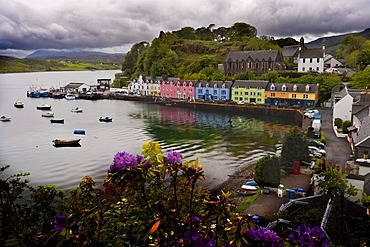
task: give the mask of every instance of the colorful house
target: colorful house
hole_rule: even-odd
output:
[[[195,83],[195,99],[197,100],[214,101],[212,100],[219,101],[229,101],[230,99],[230,94],[232,83],[231,81],[200,81]]]
[[[268,81],[250,80],[237,80],[233,83],[231,91],[231,100],[236,102],[240,102],[241,101],[245,103],[260,104],[264,104],[265,102],[265,91],[267,84],[268,86]]]
[[[179,79],[169,79],[167,80],[163,80],[161,85],[160,88],[160,94],[162,98],[180,99],[193,100],[194,100],[195,94],[195,89],[194,85],[192,81],[182,81]]]
[[[316,105],[318,101],[318,97],[319,89],[318,85],[314,84],[286,84],[268,83],[265,94],[266,99],[266,103],[277,106],[291,106],[308,107],[312,107]]]

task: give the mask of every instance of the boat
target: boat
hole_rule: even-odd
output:
[[[83,109],[82,109],[78,107],[75,108],[70,111],[72,112],[79,113],[83,112]]]
[[[79,129],[75,130],[72,132],[75,134],[85,135],[85,130]]]
[[[23,102],[19,100],[17,100],[14,104],[15,107],[18,108],[23,108],[24,106],[24,102]]]
[[[65,95],[65,99],[68,100],[72,100],[76,99],[76,96],[73,94],[68,93],[68,94]]]
[[[0,121],[9,121],[12,119],[8,116],[3,115],[0,117]]]
[[[256,191],[251,190],[247,190],[242,188],[241,189],[237,189],[236,192],[237,193],[240,195],[247,196],[255,195],[256,193]]]
[[[101,122],[112,122],[112,117],[106,116],[104,117],[100,117],[99,120]]]
[[[51,121],[49,122],[54,123],[60,123],[64,124],[64,119],[56,119],[54,118],[49,120]]]
[[[40,88],[40,97],[49,97],[50,94],[49,93],[48,89]]]
[[[72,146],[80,146],[80,143],[79,143],[81,139],[71,139],[67,140],[63,139],[55,139],[51,142],[53,142],[55,147],[61,147],[65,146],[63,147]]]
[[[252,180],[248,180],[245,184],[247,185],[256,186],[258,185],[256,181]]]
[[[51,108],[51,106],[46,104],[41,104],[43,105],[38,105],[37,104],[36,109],[41,110],[50,110]]]
[[[32,88],[31,86],[28,92],[27,90],[27,97],[40,98],[41,94],[40,93],[36,87],[32,86]]]
[[[49,111],[44,113],[40,116],[45,117],[54,117],[54,113],[51,111]]]
[[[257,189],[257,187],[256,186],[248,185],[244,184],[246,185],[242,185],[241,188],[247,190],[256,191]]]

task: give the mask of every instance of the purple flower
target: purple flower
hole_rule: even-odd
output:
[[[318,246],[329,246],[329,240],[326,236],[324,232],[321,228],[317,227],[310,228],[309,226],[305,225],[299,225],[296,230],[289,234],[288,240],[292,243],[298,243],[300,247],[301,246],[313,247]]]
[[[183,157],[181,153],[176,152],[172,150],[168,153],[167,157],[168,163],[172,165],[181,165],[182,163],[182,161]]]
[[[181,246],[203,247],[214,247],[215,245],[213,240],[209,238],[203,238],[198,230],[192,229],[190,229],[185,233],[184,238],[180,238],[177,242],[182,244]]]
[[[143,156],[139,155],[133,155],[126,152],[118,152],[114,157],[113,161],[113,165],[111,165],[108,171],[109,172],[122,172],[129,169],[136,169],[138,168],[138,164],[142,163],[145,161]]]
[[[54,221],[54,225],[53,225],[55,230],[60,233],[64,230],[63,229],[66,225],[67,220],[66,216],[62,215],[58,215]]]
[[[255,229],[251,228],[247,231],[246,235],[247,239],[251,242],[256,245],[267,246],[276,247],[274,246],[279,246],[281,245],[280,241],[281,241],[279,236],[274,232],[268,229],[263,228]]]
[[[194,215],[192,217],[192,223],[197,224],[201,223],[200,222],[200,218],[198,216]]]

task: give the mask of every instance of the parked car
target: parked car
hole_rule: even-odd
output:
[[[342,74],[342,72],[336,68],[329,68],[325,70],[324,73],[334,73],[340,75]]]
[[[319,141],[313,139],[309,139],[308,142],[308,146],[313,146],[321,149],[325,149],[326,145],[325,147],[325,144]]]
[[[244,101],[240,101],[236,104],[240,105],[244,105],[245,104]]]
[[[318,159],[322,157],[322,154],[317,152],[312,151],[312,152],[309,153],[309,157],[314,158],[318,158]]]
[[[313,146],[308,146],[310,152],[316,152],[320,153],[324,156],[326,155],[326,151],[323,149]]]
[[[312,110],[311,110],[304,112],[304,118],[308,118],[311,119],[313,118],[315,114],[319,113],[319,111],[315,109],[314,109]]]

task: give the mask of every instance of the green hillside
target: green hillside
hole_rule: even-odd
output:
[[[0,73],[7,73],[30,72],[53,71],[72,71],[95,70],[107,70],[120,69],[119,65],[108,64],[96,63],[76,62],[72,63],[68,62],[52,60],[43,60],[26,58],[22,59],[4,56],[0,56]]]

